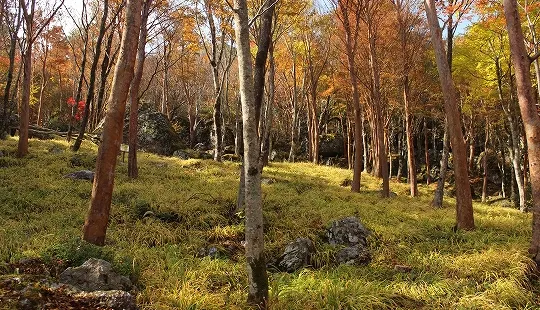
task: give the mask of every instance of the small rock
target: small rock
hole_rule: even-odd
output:
[[[268,185],[273,184],[277,181],[275,179],[269,178],[262,178],[261,180],[261,184],[265,184]]]
[[[412,267],[404,265],[396,265],[394,266],[394,270],[395,270],[399,272],[402,272],[407,273],[411,271],[412,271]]]
[[[315,252],[315,248],[313,243],[310,239],[304,238],[298,238],[293,242],[289,243],[286,247],[284,252],[278,260],[277,265],[280,270],[288,272],[293,272],[305,266],[310,264],[311,257]]]
[[[85,180],[92,181],[93,183],[94,177],[94,172],[87,170],[80,170],[82,171],[77,171],[66,175],[63,177],[68,178],[75,180]]]
[[[180,150],[176,150],[175,152],[174,150],[173,156],[179,158],[183,160],[187,160],[191,158],[190,157],[189,154],[184,151]]]
[[[60,147],[56,145],[54,146],[48,150],[49,153],[56,154],[56,155],[61,154],[65,151]]]
[[[60,274],[59,281],[62,283],[71,285],[81,290],[89,292],[94,291],[123,290],[129,290],[132,286],[131,282],[127,277],[117,274],[112,270],[112,266],[109,262],[99,259],[91,258],[82,265],[74,268],[70,267]]]
[[[1,150],[0,152],[0,157],[3,157],[4,155],[4,154]]]
[[[207,247],[204,247],[200,248],[197,254],[197,257],[209,257],[212,259],[214,259],[219,258],[220,254],[222,254],[216,246],[211,246]]]
[[[107,291],[84,292],[77,294],[73,297],[88,299],[94,299],[99,301],[99,305],[108,308],[116,309],[121,310],[135,310],[137,309],[135,297],[129,293],[121,290],[111,290]]]
[[[336,254],[336,258],[338,263],[342,264],[355,265],[363,265],[369,263],[371,260],[371,256],[369,251],[367,248],[360,245],[355,245],[357,246],[352,246],[343,248],[339,250]]]

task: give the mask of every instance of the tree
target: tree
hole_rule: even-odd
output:
[[[9,64],[8,71],[6,77],[6,82],[3,97],[3,102],[2,121],[0,129],[0,139],[8,132],[9,122],[9,117],[12,104],[10,96],[12,82],[15,69],[15,60],[17,44],[17,36],[22,23],[21,14],[21,6],[17,6],[17,14],[11,14],[9,9],[2,6],[3,10],[0,19],[5,20],[5,24],[7,27],[9,35],[9,54],[8,52]],[[8,2],[7,1],[3,4],[7,6]]]
[[[81,129],[80,127],[79,134],[72,148],[73,151],[78,151],[82,143],[88,122],[90,114],[90,110],[92,106],[94,99],[95,92],[94,91],[98,64],[101,53],[102,45],[106,30],[107,26],[107,20],[109,8],[108,0],[103,0],[103,12],[98,35],[97,39],[93,58],[90,73],[90,77],[85,106],[82,118]]]
[[[261,172],[258,165],[259,157],[259,142],[257,130],[255,98],[254,94],[253,69],[250,48],[247,0],[234,0],[234,27],[238,49],[238,62],[240,93],[242,108],[244,151],[245,197],[246,225],[245,223],[246,255],[248,274],[248,303],[255,305],[263,309],[267,308],[268,290],[268,283],[264,253],[264,244],[263,221],[261,187]]]
[[[141,24],[141,13],[143,0],[127,0],[125,22],[123,31],[119,59],[115,69],[111,93],[108,100],[108,108],[103,129],[103,139],[99,147],[90,206],[83,230],[83,240],[98,245],[104,245],[111,204],[117,155],[121,144],[124,114],[129,89],[134,73],[135,60],[137,52],[138,41],[131,38],[138,38]]]
[[[441,31],[438,20],[434,0],[424,0],[426,14],[428,19],[435,56],[444,99],[444,108],[447,118],[454,162],[454,169],[456,188],[456,224],[458,229],[471,230],[475,228],[474,223],[471,192],[469,180],[466,151],[463,138],[460,113],[458,109],[456,94],[449,66],[443,44]]]
[[[540,265],[540,118],[537,111],[530,74],[530,65],[539,54],[537,54],[533,57],[529,57],[524,43],[524,39],[516,0],[503,0],[504,11],[510,44],[512,62],[514,67],[517,87],[517,94],[522,118],[526,136],[532,192],[533,204],[532,213],[533,211],[532,238],[529,253],[533,256],[533,260]]]
[[[352,95],[354,114],[354,141],[355,151],[354,156],[353,179],[351,189],[354,192],[359,192],[360,190],[362,163],[363,147],[362,136],[363,138],[363,124],[358,81],[357,80],[356,63],[355,59],[357,52],[360,30],[360,23],[361,19],[359,15],[360,13],[362,2],[358,0],[336,0],[339,11],[337,15],[343,27],[345,35],[344,43],[347,57],[348,71],[353,93]]]
[[[137,54],[137,61],[133,79],[130,86],[129,93],[130,114],[129,115],[129,128],[128,139],[129,143],[128,164],[128,176],[133,179],[138,177],[137,154],[138,122],[139,94],[140,86],[143,73],[144,65],[146,54],[145,50],[148,33],[148,19],[152,2],[152,0],[145,0],[142,11],[141,29],[140,30]]]
[[[32,57],[33,45],[36,40],[44,29],[49,24],[63,4],[64,0],[62,0],[58,3],[54,3],[50,12],[45,16],[40,26],[35,19],[36,7],[36,0],[20,0],[19,2],[22,9],[24,22],[24,48],[22,52],[23,70],[23,77],[20,114],[19,139],[17,157],[25,157],[28,153],[29,116],[32,76]]]

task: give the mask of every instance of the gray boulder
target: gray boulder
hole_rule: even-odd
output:
[[[367,238],[370,233],[356,217],[348,217],[334,221],[327,230],[326,233],[327,238],[330,245],[341,247],[336,254],[337,263],[356,264],[360,264],[358,265],[369,263],[370,259],[370,252],[368,246]]]
[[[112,266],[109,262],[99,259],[91,258],[82,265],[74,268],[72,267],[68,268],[60,274],[59,279],[60,283],[71,285],[83,291],[91,292],[96,291],[123,290],[130,290],[132,287],[132,283],[127,277],[117,274],[112,270]]]
[[[174,152],[174,151],[181,148],[181,140],[178,134],[176,133],[169,120],[164,114],[157,112],[142,112],[138,118],[138,146],[145,151],[157,154],[171,156]],[[129,122],[125,122],[124,131],[124,143],[127,143],[127,135],[129,131]]]
[[[184,151],[180,150],[176,150],[175,152],[174,150],[173,156],[183,160],[187,160],[191,158],[190,157],[188,153]]]
[[[320,140],[319,155],[325,158],[330,157],[340,157],[344,155],[344,141],[342,135],[323,135]]]
[[[315,247],[313,243],[310,239],[304,238],[298,238],[293,242],[289,243],[286,247],[284,253],[280,257],[276,263],[279,269],[283,271],[289,272],[293,272],[305,266],[310,264],[311,257],[315,252]]]
[[[87,180],[93,182],[95,173],[91,171],[87,170],[80,170],[82,171],[77,171],[66,175],[63,177],[68,178],[75,180]]]

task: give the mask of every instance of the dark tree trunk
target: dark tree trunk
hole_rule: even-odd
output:
[[[108,5],[108,0],[103,1],[104,8],[103,15],[101,21],[99,33],[97,38],[95,51],[90,71],[90,78],[85,107],[84,109],[81,126],[78,136],[73,146],[72,145],[72,150],[76,152],[78,151],[82,143],[90,115],[90,110],[92,106],[94,98],[94,94],[96,75],[97,68],[101,52],[102,43],[104,35],[105,35],[107,18],[109,8]]]
[[[148,32],[147,25],[152,0],[146,0],[143,5],[141,22],[137,54],[137,61],[132,82],[131,83],[128,97],[130,104],[129,129],[128,139],[129,143],[128,163],[128,176],[133,179],[138,178],[137,152],[138,128],[139,93],[140,85],[142,79],[145,59],[145,50]]]

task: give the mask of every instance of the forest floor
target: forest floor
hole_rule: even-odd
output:
[[[273,163],[264,170],[263,177],[273,181],[263,185],[267,257],[279,257],[287,243],[299,237],[310,237],[318,248],[312,266],[293,273],[269,272],[271,309],[540,309],[540,299],[531,261],[526,255],[531,232],[531,216],[513,209],[478,203],[474,204],[476,231],[454,233],[455,214],[454,201],[448,197],[442,210],[429,207],[433,187],[420,186],[421,197],[409,198],[407,184],[393,181],[390,188],[398,197],[381,199],[378,193],[380,181],[366,174],[362,174],[362,193],[356,194],[340,184],[353,175],[348,170],[302,163]],[[80,237],[91,193],[91,182],[63,178],[65,174],[84,169],[93,170],[97,148],[89,142],[75,155],[64,141],[30,141],[30,155],[23,159],[15,159],[17,140],[11,139],[0,143],[0,218],[0,274],[9,268],[2,268],[26,258],[38,257],[49,262],[60,261],[77,266],[91,256],[109,259],[118,271],[131,276],[138,288],[137,301],[142,309],[245,309],[246,287],[245,261],[242,250],[243,220],[234,216],[239,166],[233,162],[218,163],[208,160],[184,160],[139,153],[140,177],[132,182],[127,177],[127,163],[119,159],[106,246],[101,248],[82,243]],[[356,216],[373,232],[368,240],[372,251],[372,262],[365,267],[332,264],[334,251],[324,243],[321,236],[329,223],[345,216]],[[200,255],[201,249],[215,246],[219,254],[212,258]]]

